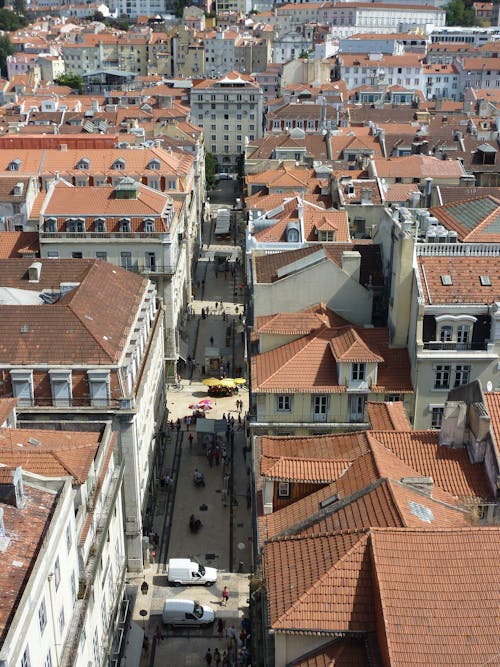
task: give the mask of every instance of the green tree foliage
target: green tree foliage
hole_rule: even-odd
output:
[[[213,189],[216,184],[215,177],[217,165],[217,161],[215,156],[211,152],[206,152],[205,157],[205,173],[206,185],[207,189]]]
[[[55,80],[55,83],[62,86],[68,86],[73,89],[81,92],[83,87],[83,80],[81,76],[77,75],[71,75],[63,74]]]
[[[444,7],[446,14],[446,24],[449,26],[474,26],[480,23],[477,19],[472,8],[469,3],[463,0],[450,0]]]
[[[0,72],[4,75],[6,75],[6,62],[7,56],[12,55],[15,50],[12,44],[8,35],[7,34],[0,36]]]
[[[0,11],[0,30],[8,32],[14,31],[18,29],[27,25],[27,20],[23,16],[19,16],[13,12],[3,8]]]

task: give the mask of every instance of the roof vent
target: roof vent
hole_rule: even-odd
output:
[[[480,278],[480,282],[482,286],[491,286],[491,280],[489,276],[487,275],[481,275]]]
[[[33,437],[29,437],[28,439],[28,443],[35,446],[39,446],[41,445],[41,441]]]
[[[339,494],[335,494],[323,500],[319,503],[319,508],[320,510],[325,508],[333,504],[339,500]]]
[[[403,477],[400,481],[402,484],[410,486],[424,493],[429,496],[431,496],[433,487],[433,478],[429,476],[425,477],[424,476],[420,477]]]
[[[42,263],[38,261],[32,263],[28,269],[28,278],[29,282],[34,282],[38,283],[40,281],[40,277],[42,268]]]
[[[29,333],[30,329],[28,324],[23,324],[20,329],[20,333]]]
[[[452,277],[448,274],[443,274],[445,275],[441,275],[441,281],[443,286],[449,286],[453,285]]]

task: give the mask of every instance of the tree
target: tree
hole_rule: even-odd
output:
[[[216,184],[215,177],[217,165],[217,161],[215,156],[211,152],[206,152],[205,157],[205,177],[207,189],[213,189]]]
[[[82,93],[83,85],[83,78],[79,75],[72,75],[64,74],[55,79],[55,83],[62,86],[67,86]]]
[[[0,30],[8,32],[11,32],[16,30],[27,25],[27,21],[24,17],[18,16],[15,13],[3,8],[4,9],[0,9]]]
[[[478,25],[479,23],[471,6],[467,4],[464,0],[450,0],[444,7],[446,14],[446,24],[449,26],[471,26]]]
[[[0,36],[0,72],[6,75],[6,70],[7,56],[12,55],[15,51],[8,34]]]

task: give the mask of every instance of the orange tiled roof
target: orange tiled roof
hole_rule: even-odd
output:
[[[38,233],[34,232],[12,232],[2,231],[0,234],[0,258],[4,259],[11,258],[18,258],[26,255],[39,256],[39,248]]]
[[[440,179],[452,177],[457,178],[464,175],[463,168],[458,160],[442,160],[433,156],[417,155],[409,155],[411,156],[392,158],[381,158],[373,160],[378,178],[413,177],[418,177],[422,178],[429,177]]]
[[[392,452],[400,459],[423,475],[432,477],[436,485],[453,496],[462,499],[479,498],[492,498],[492,490],[486,477],[482,463],[470,463],[466,447],[454,449],[439,445],[439,432],[431,431],[391,432],[373,431],[370,436]]]
[[[322,304],[317,304],[303,311],[296,313],[279,313],[268,316],[260,316],[256,317],[255,328],[257,334],[300,335],[304,335],[325,325],[332,327],[337,326],[344,326],[349,324],[349,322]]]
[[[6,419],[10,416],[13,411],[15,412],[15,410],[18,401],[17,398],[0,398],[0,425],[4,423]]]
[[[408,431],[412,429],[402,401],[388,402],[375,402],[369,401],[367,404],[367,412],[370,423],[373,430],[385,430]]]
[[[100,435],[96,432],[55,431],[39,429],[2,428],[0,432],[0,464],[14,467],[21,466],[26,470],[41,475],[51,477],[57,477],[70,475],[75,483],[80,484],[84,483],[87,478],[93,460],[99,446]],[[38,444],[32,444],[33,438]]]
[[[267,598],[270,626],[276,631],[299,630],[317,633],[318,627],[324,632],[371,632],[375,630],[374,605],[370,563],[367,550],[368,534],[363,531],[345,531],[331,535],[319,535],[311,537],[294,537],[268,542],[265,548],[263,563],[267,587]]]
[[[20,509],[8,504],[1,504],[4,511],[4,521],[10,541],[5,552],[2,556],[2,566],[0,570],[0,590],[2,594],[2,603],[0,607],[0,645],[3,644],[20,601],[30,574],[41,549],[59,498],[57,493],[46,490],[24,483],[24,490],[26,498],[26,505]]]
[[[426,530],[398,529],[376,529],[370,532],[374,572],[377,584],[382,621],[379,641],[390,665],[395,667],[411,665],[486,665],[498,663],[500,653],[499,616],[500,569],[497,564],[500,547],[500,528],[471,527],[458,529]]]
[[[484,396],[488,413],[490,417],[491,430],[492,430],[496,443],[497,448],[500,448],[500,392],[485,392]]]
[[[376,354],[368,347],[366,343],[359,335],[354,328],[349,326],[342,329],[338,329],[330,341],[330,346],[336,361],[349,362],[374,362],[381,363],[385,360],[381,356]]]
[[[461,242],[500,243],[500,198],[491,195],[450,203],[430,209],[431,214],[435,217],[448,229],[456,231]]]
[[[252,362],[253,389],[255,393],[309,393],[313,392],[336,393],[344,393],[347,387],[339,384],[335,357],[332,348],[332,340],[339,334],[338,330],[325,327],[320,330],[271,350],[254,356]],[[372,392],[394,391],[399,392],[412,392],[409,358],[406,349],[389,349],[388,332],[385,328],[355,329],[357,334],[371,352],[373,360],[378,356],[385,361],[379,363],[377,386],[371,388]]]
[[[425,273],[425,279],[422,283],[423,296],[427,304],[457,304],[466,303],[489,304],[500,300],[500,264],[496,257],[467,257],[461,256],[431,257],[423,256],[417,258],[417,266],[422,279]],[[480,276],[486,276],[490,278],[491,285],[481,285]],[[452,285],[444,285],[441,276],[450,275]]]
[[[40,282],[36,284],[36,292],[53,288],[63,282],[75,282],[80,284],[53,304],[35,305],[1,305],[0,330],[0,360],[5,363],[24,364],[102,364],[116,363],[121,356],[133,321],[133,315],[143,297],[148,281],[142,277],[103,261],[70,259],[66,260],[49,259],[42,262]],[[23,289],[32,289],[34,284],[27,284],[26,273],[33,259],[0,260],[0,279],[2,286]],[[29,331],[19,333],[27,324]]]

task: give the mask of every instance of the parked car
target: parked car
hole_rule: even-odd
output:
[[[217,579],[217,572],[216,568],[206,567],[198,563],[187,558],[170,558],[168,566],[168,573],[167,577],[169,582],[175,585],[202,585],[211,586]]]
[[[200,626],[212,624],[215,619],[215,613],[213,609],[206,605],[202,605],[198,602],[194,600],[184,599],[166,599],[163,607],[162,618],[163,623],[167,626]]]

